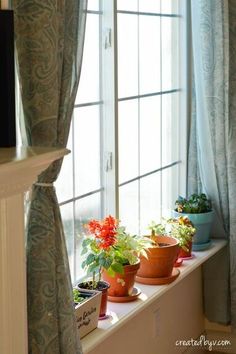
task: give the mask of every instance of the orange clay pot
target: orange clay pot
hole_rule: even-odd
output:
[[[186,258],[191,257],[192,247],[192,241],[189,241],[187,246],[188,250],[189,251],[186,251],[180,247],[179,249],[178,258]]]
[[[102,274],[102,279],[109,283],[110,284],[110,288],[108,290],[108,296],[117,297],[129,296],[132,294],[135,280],[135,277],[140,266],[140,262],[137,263],[133,265],[125,265],[124,268],[124,274],[122,274],[116,273],[114,277],[110,276],[104,268]]]
[[[137,274],[139,277],[146,278],[156,278],[167,277],[171,276],[174,264],[177,258],[179,249],[178,240],[172,237],[166,236],[152,236],[152,238],[160,247],[151,247],[146,249],[147,255],[146,259],[144,255],[140,257],[140,267]]]

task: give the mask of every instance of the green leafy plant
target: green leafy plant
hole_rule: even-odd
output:
[[[151,232],[152,237],[153,236],[158,235],[166,235],[166,231],[165,226],[163,223],[155,223],[155,221],[152,221],[148,227],[148,228]]]
[[[93,278],[92,283],[92,288],[96,288],[97,284],[101,279],[101,272],[104,267],[112,277],[117,273],[124,274],[124,265],[131,265],[137,263],[139,260],[138,256],[145,253],[144,248],[148,245],[149,241],[135,235],[131,235],[125,231],[125,227],[119,226],[118,220],[111,216],[107,216],[103,221],[94,220],[90,221],[86,227],[89,233],[83,241],[82,244],[82,252],[81,254],[86,256],[85,260],[82,262],[82,266],[87,272],[87,274],[92,274]]]
[[[77,289],[73,289],[73,299],[75,303],[79,303],[83,302],[86,298],[82,296],[81,295],[80,291]]]
[[[188,252],[189,251],[188,246],[189,242],[191,242],[196,230],[193,226],[192,222],[185,216],[181,216],[176,218],[171,218],[166,221],[167,229],[169,225],[169,235],[179,240],[179,246],[184,250]]]
[[[189,213],[193,214],[204,213],[212,211],[212,205],[211,200],[207,198],[206,194],[201,193],[203,194],[193,194],[188,198],[184,198],[180,196],[176,201],[175,204],[175,211],[179,212],[180,213]]]

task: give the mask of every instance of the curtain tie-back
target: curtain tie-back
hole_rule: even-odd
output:
[[[50,187],[54,187],[53,183],[47,183],[35,182],[34,184],[35,186]]]

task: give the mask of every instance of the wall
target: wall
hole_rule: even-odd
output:
[[[175,346],[176,340],[186,340],[199,337],[204,330],[204,318],[202,310],[202,296],[201,267],[199,267],[161,297],[153,304],[148,308],[137,314],[135,318],[116,332],[93,350],[88,353],[91,354],[166,354],[183,353],[188,348],[184,347],[180,348]],[[201,353],[204,351],[197,351]]]

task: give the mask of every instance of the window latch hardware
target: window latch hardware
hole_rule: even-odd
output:
[[[107,49],[111,47],[112,45],[112,33],[111,28],[106,28],[104,31],[104,48]]]
[[[111,170],[112,170],[112,152],[107,152],[106,151],[104,160],[105,164],[105,171],[107,172]]]

